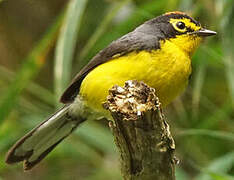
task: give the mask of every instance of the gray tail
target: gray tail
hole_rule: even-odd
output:
[[[37,164],[43,159],[65,138],[73,132],[80,123],[84,121],[84,120],[72,117],[68,114],[69,106],[71,105],[66,105],[48,119],[44,121],[24,136],[18,141],[15,144],[8,152],[6,158],[6,163],[11,164],[19,162],[24,160],[24,170],[29,170]]]

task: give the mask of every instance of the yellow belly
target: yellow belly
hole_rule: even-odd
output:
[[[191,61],[189,55],[185,53],[172,43],[169,41],[165,41],[161,46],[161,50],[144,51],[134,52],[128,54],[120,57],[115,58],[97,67],[88,74],[83,81],[80,88],[80,96],[83,97],[85,104],[96,112],[105,113],[105,111],[102,106],[105,101],[108,94],[108,90],[115,85],[123,86],[126,80],[135,80],[142,81],[156,90],[156,94],[164,107],[171,102],[176,96],[182,92],[187,84],[188,78],[191,72]]]

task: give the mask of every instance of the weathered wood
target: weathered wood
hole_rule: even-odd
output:
[[[122,176],[126,180],[175,180],[175,160],[174,156],[175,144],[173,139],[169,130],[169,126],[165,120],[161,110],[159,99],[155,95],[155,90],[149,87],[142,82],[132,81],[127,81],[124,87],[115,86],[111,89],[106,103],[104,103],[104,107],[109,110],[114,120],[109,123],[113,133],[115,141],[120,153],[120,160]]]

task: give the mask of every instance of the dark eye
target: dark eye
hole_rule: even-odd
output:
[[[185,27],[185,23],[180,21],[181,22],[177,22],[176,25],[179,29],[184,29]]]

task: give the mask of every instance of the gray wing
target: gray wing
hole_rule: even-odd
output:
[[[91,59],[91,60],[75,77],[72,82],[62,95],[60,101],[63,103],[71,103],[77,95],[79,92],[80,86],[83,80],[88,73],[92,70],[99,65],[104,63],[111,59],[114,55],[122,56],[128,53],[133,51],[146,50],[159,49],[160,45],[159,41],[160,39],[164,39],[164,37],[163,33],[158,30],[159,29],[148,24],[143,24],[137,28],[133,31],[127,34],[115,41],[114,41],[108,46]]]

